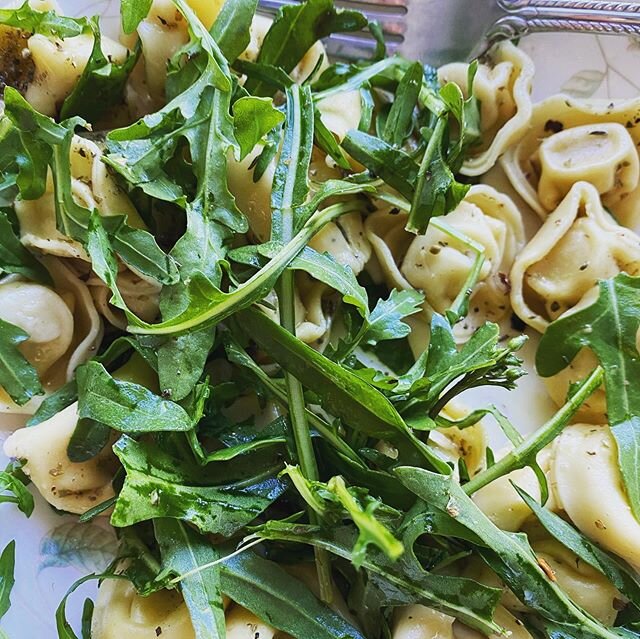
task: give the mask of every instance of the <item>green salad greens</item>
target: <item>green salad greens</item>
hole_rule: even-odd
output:
[[[336,9],[332,0],[310,0],[280,8],[253,61],[241,55],[247,46],[257,0],[228,0],[209,30],[187,0],[174,0],[176,13],[188,26],[188,41],[168,60],[164,105],[122,126],[105,126],[144,56],[139,42],[120,63],[104,52],[98,19],[70,18],[24,6],[0,10],[0,26],[62,39],[89,34],[94,38],[89,60],[54,119],[37,111],[17,89],[6,85],[0,127],[0,275],[51,285],[47,264],[22,244],[14,202],[53,197],[56,230],[87,254],[92,275],[109,289],[111,308],[125,319],[120,327],[109,326],[98,352],[78,367],[72,380],[46,395],[26,427],[41,425],[77,402],[77,421],[66,451],[71,463],[89,463],[113,449],[112,496],[82,513],[81,522],[107,515],[119,538],[119,554],[105,572],[82,580],[127,580],[145,598],[167,589],[182,594],[197,639],[224,639],[227,596],[281,632],[298,639],[391,639],[394,610],[409,603],[426,605],[489,637],[508,636],[495,615],[504,590],[466,576],[463,566],[468,557],[479,558],[521,603],[517,622],[534,637],[586,639],[640,637],[640,581],[634,569],[584,536],[563,517],[543,508],[551,490],[537,460],[603,381],[625,489],[635,516],[640,516],[638,373],[639,280],[624,274],[600,283],[599,298],[590,306],[551,323],[536,354],[541,376],[560,373],[583,347],[591,348],[601,364],[572,387],[564,407],[527,439],[493,406],[460,417],[446,411],[450,402],[469,389],[496,387],[512,390],[525,372],[518,354],[527,337],[507,337],[497,324],[486,322],[460,347],[453,329],[469,312],[469,300],[486,258],[484,248],[446,223],[472,186],[459,172],[465,159],[482,143],[481,106],[472,89],[479,63],[470,64],[466,91],[454,83],[439,84],[433,68],[386,53],[379,26],[357,11]],[[309,244],[325,228],[349,215],[366,216],[381,205],[406,215],[406,230],[422,235],[430,225],[462,241],[474,266],[446,313],[431,313],[429,336],[415,357],[409,346],[412,319],[424,312],[425,294],[415,289],[383,291],[372,279]],[[609,627],[584,610],[535,554],[526,533],[501,530],[471,498],[479,489],[523,467],[534,469],[543,503],[518,486],[520,497],[550,536],[615,585],[620,594],[619,625]],[[103,152],[101,161],[134,204],[143,223],[124,213],[106,216],[74,195],[70,154],[77,136],[95,141]],[[20,349],[29,334],[0,318],[0,386],[18,407],[46,393],[37,370]],[[462,435],[485,415],[492,415],[514,447],[497,461],[489,448],[482,469],[468,468],[464,456],[451,460],[435,445],[432,433],[454,428]],[[259,238],[229,188],[230,163],[251,158],[252,184],[271,178],[270,236]],[[378,43],[372,59],[349,63],[320,60],[303,82],[294,71],[310,48],[327,35],[366,30]],[[335,328],[328,342],[307,344],[297,337],[296,307],[301,280],[325,285]],[[330,131],[321,116],[322,101],[354,91],[361,106],[360,124],[341,138]],[[156,318],[143,317],[128,300],[119,278],[124,267],[154,283],[160,293]],[[13,503],[28,517],[35,507],[19,460],[0,473],[0,502]],[[66,596],[55,615],[59,639],[90,637],[93,602],[86,601],[82,620],[67,621]],[[13,541],[0,553],[0,618],[9,609],[16,557]],[[147,16],[152,1],[122,0],[122,28],[130,35]],[[311,565],[317,590],[296,576],[290,564]],[[317,174],[313,160],[319,155],[335,170],[328,180]],[[255,409],[234,419],[238,406],[249,400]],[[336,611],[344,598],[349,615]]]

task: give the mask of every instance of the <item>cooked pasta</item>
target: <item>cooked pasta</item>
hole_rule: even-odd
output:
[[[60,510],[78,514],[82,514],[114,495],[112,483],[116,467],[116,459],[108,445],[99,453],[88,461],[76,463],[69,461],[67,454],[67,449],[78,422],[77,403],[74,403],[49,419],[35,426],[18,430],[5,441],[4,448],[5,455],[26,461],[24,470],[44,498],[52,505]]]
[[[72,378],[77,367],[95,354],[102,338],[103,327],[86,285],[79,279],[61,262],[52,257],[42,259],[53,280],[54,288],[18,279],[10,279],[0,282],[0,318],[21,328],[30,335],[21,347],[23,355],[34,365],[41,379],[45,392],[50,393]],[[17,406],[0,387],[0,412],[32,414],[36,409],[40,398],[35,398],[23,406]]]
[[[615,553],[636,567],[640,566],[639,523],[632,513],[628,498],[623,489],[617,461],[617,446],[608,426],[600,425],[576,424],[566,428],[554,444],[554,455],[550,474],[552,486],[560,505],[577,528],[605,548]]]
[[[587,182],[577,182],[560,204],[547,218],[541,228],[515,260],[511,272],[511,304],[514,311],[522,321],[542,333],[550,322],[577,307],[595,288],[598,280],[612,277],[623,271],[635,276],[640,271],[640,237],[617,224],[603,207],[597,189]]]
[[[466,280],[473,267],[476,254],[465,237],[477,243],[484,252],[484,262],[469,301],[470,313],[456,328],[457,335],[462,339],[487,320],[498,321],[509,312],[509,270],[524,242],[524,232],[520,214],[509,198],[489,187],[473,186],[459,206],[443,219],[460,236],[453,236],[445,230],[433,226],[423,235],[417,237],[404,230],[407,216],[394,210],[382,210],[368,217],[365,228],[387,284],[390,288],[405,289],[416,289],[424,291],[428,308],[440,313],[451,307],[453,302],[465,285]]]
[[[526,132],[532,116],[531,90],[534,72],[534,66],[529,57],[511,43],[501,43],[490,50],[485,60],[480,63],[473,84],[473,93],[481,103],[482,144],[465,162],[461,170],[465,175],[476,176],[487,172],[507,149],[521,138]],[[441,82],[453,82],[459,86],[465,95],[469,95],[468,78],[468,64],[455,62],[441,67],[438,71],[438,76]]]
[[[604,204],[622,225],[638,231],[640,220],[637,188],[639,177],[637,144],[640,140],[638,125],[640,106],[637,100],[620,102],[576,100],[565,96],[552,96],[535,106],[529,131],[503,158],[502,164],[513,186],[529,205],[543,219],[556,208],[576,181],[589,181],[602,197]]]
[[[639,100],[603,104],[556,97],[532,105],[533,62],[515,43],[498,43],[476,62],[453,62],[438,69],[385,52],[382,28],[354,8],[343,10],[331,0],[261,3],[251,0],[153,0],[121,3],[121,40],[102,38],[102,53],[94,46],[99,20],[62,16],[53,0],[34,0],[0,12],[0,70],[4,99],[0,122],[0,411],[19,427],[3,443],[9,463],[0,473],[0,508],[34,511],[29,484],[58,512],[115,529],[119,547],[99,581],[95,607],[85,602],[81,630],[95,639],[347,639],[532,639],[539,636],[602,639],[635,635],[640,561],[640,491],[636,480],[640,325],[640,132]],[[7,610],[16,562],[12,545],[0,550],[0,618]],[[364,42],[372,46],[369,60],[333,62],[326,52]],[[71,588],[54,616],[58,631],[74,636],[67,599],[86,578]],[[538,431],[509,416],[552,412],[540,376],[559,412],[541,417]],[[533,377],[511,395],[526,372]]]

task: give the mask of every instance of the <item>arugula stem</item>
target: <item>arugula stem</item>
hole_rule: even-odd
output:
[[[421,198],[425,183],[429,175],[429,168],[438,148],[438,145],[442,143],[442,138],[447,123],[446,116],[440,116],[429,139],[427,146],[418,171],[414,195],[406,227],[408,232],[418,233],[420,227],[416,223],[415,218],[418,212],[419,203]]]
[[[286,384],[290,419],[301,471],[308,480],[319,481],[319,472],[307,419],[303,386],[296,377],[285,371],[285,380]],[[281,325],[295,337],[295,293],[294,272],[287,268],[282,274],[277,288],[278,292]],[[321,599],[327,603],[331,602],[333,598],[330,557],[326,550],[314,547]],[[320,520],[316,512],[309,508],[309,520],[314,525],[318,525]]]
[[[601,367],[597,367],[580,385],[577,390],[567,402],[552,418],[530,437],[522,442],[509,453],[489,468],[477,475],[469,482],[463,486],[464,491],[469,496],[496,479],[524,466],[535,460],[536,454],[557,437],[587,398],[600,386],[604,378],[604,372]]]

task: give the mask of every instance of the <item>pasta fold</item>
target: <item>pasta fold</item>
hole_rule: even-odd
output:
[[[577,181],[589,181],[602,197],[604,204],[621,224],[636,231],[640,228],[640,178],[638,152],[640,140],[640,101],[636,99],[618,102],[579,100],[560,95],[548,98],[534,107],[530,129],[524,137],[503,156],[501,163],[513,187],[534,211],[543,219],[554,209]]]
[[[640,237],[616,223],[603,207],[596,187],[586,182],[577,182],[557,208],[551,213],[535,236],[519,254],[511,270],[511,306],[521,320],[542,333],[550,322],[588,300],[587,295],[595,293],[598,280],[613,277],[623,271],[633,276],[640,271]]]
[[[534,65],[530,58],[510,42],[504,42],[494,46],[479,64],[473,86],[473,93],[481,103],[481,124],[483,141],[475,152],[464,162],[461,172],[466,175],[475,176],[485,173],[494,165],[500,156],[526,132],[532,113],[531,90],[534,72]],[[438,78],[441,83],[453,82],[459,86],[465,96],[468,97],[468,63],[455,62],[441,67],[438,71]]]

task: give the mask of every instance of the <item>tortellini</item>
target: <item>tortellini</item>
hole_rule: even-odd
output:
[[[518,256],[511,271],[511,306],[522,321],[543,333],[549,323],[577,306],[588,294],[592,294],[598,280],[611,278],[623,271],[633,276],[640,271],[640,237],[616,223],[603,208],[596,188],[585,182],[577,182],[559,206],[546,220],[538,232]]]
[[[180,593],[176,590],[162,590],[145,597],[138,595],[131,583],[122,579],[107,579],[100,584],[92,621],[92,636],[96,639],[148,639],[151,633],[164,639],[195,639],[195,634],[188,609]],[[229,605],[226,612],[226,639],[285,639],[286,635],[279,632],[242,607],[229,602],[225,598],[225,607]]]
[[[552,399],[559,407],[565,404],[572,384],[579,382],[587,378],[592,371],[598,366],[598,360],[591,350],[583,347],[565,369],[554,375],[543,379],[547,391]],[[591,423],[604,423],[606,419],[606,394],[603,384],[591,394],[581,405],[576,415],[579,420]]]
[[[540,484],[533,470],[529,467],[524,467],[502,476],[477,491],[473,496],[474,502],[494,524],[503,530],[514,532],[521,530],[526,521],[532,516],[532,512],[513,487],[511,481],[539,502],[541,498]],[[549,449],[545,449],[538,454],[538,463],[545,474],[548,475],[551,459],[551,453]],[[546,505],[551,510],[556,510],[557,506],[552,492]]]
[[[0,318],[25,330],[31,336],[20,345],[21,352],[36,368],[45,392],[51,392],[71,379],[76,367],[95,354],[102,337],[102,324],[93,304],[87,288],[64,264],[54,258],[44,258],[43,261],[53,279],[53,288],[15,278],[9,278],[0,284]],[[36,397],[23,406],[16,406],[0,387],[0,412],[30,414],[35,411],[43,397]]]
[[[638,569],[640,568],[640,523],[634,516],[624,489],[617,458],[617,444],[608,426],[601,426],[585,424],[575,424],[567,427],[555,441],[554,454],[550,475],[552,487],[560,505],[577,528],[604,548],[617,554]]]
[[[92,638],[97,639],[147,639],[151,633],[156,634],[164,639],[195,639],[195,634],[187,606],[179,592],[175,590],[162,590],[145,597],[138,595],[133,585],[128,581],[121,579],[106,579],[100,584],[92,620]],[[160,630],[159,635],[156,629]]]
[[[431,431],[429,435],[429,444],[435,448],[441,456],[457,465],[459,459],[463,459],[470,476],[481,470],[485,460],[487,440],[484,424],[480,421],[463,429],[457,427],[439,428]],[[470,411],[457,402],[449,402],[440,414],[450,420],[459,420],[465,417]]]
[[[93,46],[93,34],[86,33],[77,36],[61,39],[35,34],[29,38],[27,46],[30,58],[34,66],[34,76],[28,86],[25,97],[35,109],[47,115],[53,116],[57,114],[64,100],[72,91],[87,65]],[[128,48],[103,35],[101,42],[103,53],[115,63],[123,63],[129,54]],[[41,6],[38,10],[44,10],[46,6]]]
[[[454,618],[419,604],[415,604],[395,610],[392,639],[480,639],[484,636],[462,624]],[[509,639],[533,639],[522,623],[502,606],[497,606],[494,616],[494,621],[507,631]],[[497,639],[503,635],[491,634],[488,639]]]
[[[620,600],[619,592],[602,574],[581,560],[572,552],[553,538],[534,542],[531,545],[539,561],[543,561],[552,571],[554,579],[562,590],[578,605],[605,625],[612,626],[617,615],[615,600]]]
[[[18,429],[5,441],[4,451],[7,456],[27,461],[23,469],[30,478],[42,496],[55,508],[72,513],[81,514],[102,502],[114,496],[112,482],[118,463],[110,447],[106,445],[98,455],[87,461],[79,463],[70,462],[67,455],[67,448],[78,421],[78,404],[74,403],[49,419],[35,426]]]
[[[396,610],[392,635],[393,639],[455,639],[453,631],[454,618],[420,604],[415,604]]]
[[[504,606],[498,605],[495,611],[493,619],[499,625],[507,631],[507,635],[509,639],[534,639],[528,631],[521,620],[510,613]],[[454,639],[481,639],[485,636],[471,629],[457,621],[453,625],[454,631]],[[488,639],[499,639],[505,635],[491,634]]]
[[[528,56],[511,43],[505,42],[497,45],[488,52],[487,58],[479,65],[473,85],[473,93],[481,103],[481,122],[483,142],[471,157],[466,160],[461,170],[463,174],[471,176],[481,175],[489,170],[503,153],[525,133],[532,115],[531,90],[534,71],[533,63]],[[438,77],[441,83],[452,82],[458,85],[464,94],[468,96],[468,63],[452,63],[439,68]]]
[[[129,199],[101,160],[102,150],[95,142],[78,136],[73,136],[70,154],[70,162],[72,181],[72,194],[77,203],[89,209],[97,209],[102,216],[126,215],[128,224],[139,229],[144,224]],[[43,196],[35,200],[17,200],[15,204],[16,213],[20,223],[21,242],[28,247],[44,253],[65,257],[78,258],[88,262],[89,258],[82,246],[59,231],[56,226],[53,180],[49,174],[47,181],[47,189]]]
[[[143,320],[151,323],[157,318],[159,311],[159,297],[163,286],[153,279],[141,275],[121,265],[117,280],[117,286],[130,311]],[[99,311],[110,324],[124,330],[128,324],[124,313],[109,303],[112,295],[110,290],[99,277],[93,276],[87,282],[96,307]]]
[[[543,219],[554,210],[576,181],[589,181],[601,196],[604,204],[621,224],[637,231],[640,227],[640,171],[637,146],[640,141],[640,101],[636,99],[619,103],[577,100],[563,96],[554,96],[543,101],[534,108],[530,129],[526,136],[502,158],[501,163],[513,186],[528,204]]]
[[[416,289],[424,291],[428,307],[441,314],[451,307],[472,269],[476,255],[469,245],[431,224],[424,235],[416,236],[405,231],[407,214],[383,210],[370,215],[364,226],[389,288],[404,289]],[[524,230],[520,213],[509,198],[484,185],[476,185],[471,188],[467,195],[454,211],[440,219],[460,234],[466,236],[484,249],[484,260],[478,280],[471,295],[469,316],[455,328],[456,336],[462,340],[486,320],[498,321],[507,314],[509,307],[509,287],[508,272],[514,259],[524,243]]]

